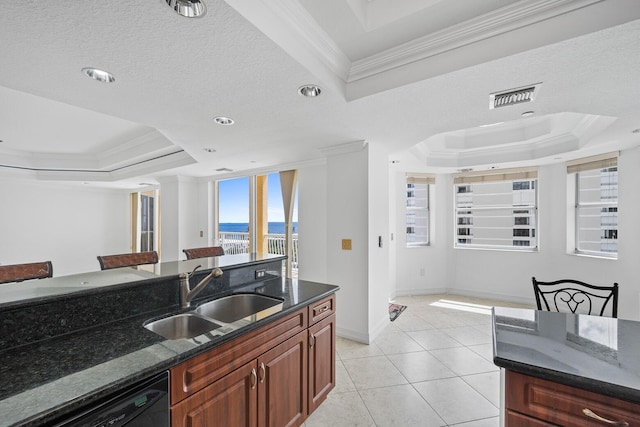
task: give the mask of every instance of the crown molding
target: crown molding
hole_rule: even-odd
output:
[[[334,41],[317,23],[304,7],[296,0],[271,0],[266,3],[292,28],[313,48],[313,52],[317,53],[318,58],[323,62],[339,76],[342,80],[346,80],[351,68],[351,62]]]
[[[162,154],[152,158],[148,158],[135,163],[106,170],[102,169],[82,168],[71,169],[69,168],[50,168],[36,167],[29,165],[20,165],[0,164],[0,170],[8,175],[12,174],[19,175],[31,175],[41,180],[64,181],[90,181],[113,182],[121,180],[155,173],[196,163],[196,161],[183,150],[180,149],[171,153]]]
[[[245,18],[320,79],[344,95],[344,86],[351,67],[351,62],[334,41],[319,25],[304,7],[296,0],[224,0]]]
[[[367,140],[359,140],[357,141],[319,148],[318,149],[322,154],[328,157],[358,152],[363,150],[367,144]]]
[[[522,0],[518,2],[447,28],[422,37],[363,59],[353,63],[347,81],[348,83],[362,79],[449,51],[530,25],[598,3],[604,0]]]

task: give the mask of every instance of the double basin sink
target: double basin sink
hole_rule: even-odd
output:
[[[210,301],[202,304],[192,311],[178,314],[152,321],[145,322],[143,327],[167,339],[192,338],[226,326],[230,326],[241,320],[256,321],[282,310],[283,300],[263,295],[247,293],[248,294],[234,294]]]

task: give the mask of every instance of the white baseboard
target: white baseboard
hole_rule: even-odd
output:
[[[532,291],[532,298],[519,297],[489,292],[465,289],[455,289],[453,290],[449,290],[448,294],[456,295],[488,299],[507,302],[534,306],[536,305],[535,298]]]
[[[342,338],[346,338],[347,339],[365,344],[370,344],[369,339],[369,335],[358,332],[348,329],[337,327],[336,330],[336,335]]]
[[[382,318],[380,322],[372,329],[374,330],[370,330],[369,335],[370,342],[373,342],[380,334],[390,323],[390,319],[387,315],[386,318]]]
[[[419,288],[414,289],[405,289],[395,290],[390,296],[391,299],[401,296],[428,295],[437,294],[444,294],[448,293],[447,288],[433,288],[429,289]]]
[[[489,292],[487,292],[467,289],[434,288],[430,289],[407,289],[397,290],[390,295],[391,300],[397,297],[442,294],[465,296],[470,297],[490,299],[498,301],[528,305],[535,307],[535,297],[528,298]]]

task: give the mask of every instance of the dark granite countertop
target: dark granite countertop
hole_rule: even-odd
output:
[[[500,307],[495,307],[493,311],[494,363],[502,368],[634,402],[640,403],[640,322],[613,318]]]
[[[196,266],[201,265],[203,271],[210,270],[217,267],[224,270],[286,259],[286,256],[263,253],[243,253],[179,261],[171,261],[139,266],[132,268],[127,267],[101,271],[95,271],[36,280],[29,280],[17,283],[10,283],[0,284],[0,308],[6,307],[16,304],[32,303],[57,296],[63,296],[80,292],[91,292],[99,288],[165,278],[177,277],[180,273],[191,272]]]
[[[164,371],[182,361],[270,322],[337,291],[338,287],[326,284],[277,277],[267,281],[249,284],[243,287],[235,288],[233,292],[257,292],[285,300],[282,311],[257,322],[244,325],[239,329],[220,336],[208,333],[191,339],[168,340],[145,329],[142,325],[145,320],[168,313],[164,312],[146,313],[56,337],[21,346],[0,352],[0,426],[29,426],[44,425],[51,421],[158,372]]]

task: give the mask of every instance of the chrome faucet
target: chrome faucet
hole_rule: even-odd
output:
[[[223,272],[220,268],[216,268],[211,271],[211,273],[206,276],[192,289],[190,287],[190,279],[197,269],[201,267],[201,265],[197,265],[191,273],[182,273],[179,275],[180,283],[180,302],[181,308],[189,308],[191,304],[191,300],[205,288],[212,278],[216,278],[222,276]]]

